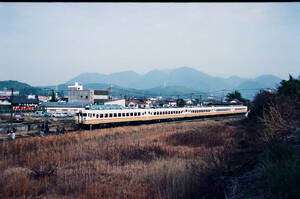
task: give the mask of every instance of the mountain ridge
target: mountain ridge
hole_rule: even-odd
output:
[[[229,92],[236,90],[240,91],[244,97],[252,99],[259,89],[266,88],[276,88],[279,84],[281,80],[280,78],[274,75],[267,74],[261,75],[255,78],[242,78],[236,75],[226,78],[212,76],[197,70],[190,67],[185,66],[174,69],[162,70],[156,69],[143,74],[139,74],[130,70],[109,74],[93,73],[89,72],[80,74],[63,84],[55,86],[45,86],[33,87],[26,91],[29,92],[35,88],[40,88],[33,93],[42,93],[42,90],[46,88],[67,92],[68,85],[73,85],[76,81],[83,85],[84,89],[108,89],[112,86],[112,95],[117,96],[125,95],[130,96],[148,96],[161,95],[174,96],[181,95],[186,96],[191,95],[191,93],[203,94],[203,96],[213,94],[220,95],[220,91],[225,90]],[[0,84],[0,89],[6,87],[4,86]]]
[[[266,87],[275,88],[281,80],[280,78],[274,75],[267,74],[261,75],[255,78],[242,78],[238,76],[232,76],[228,78],[224,78],[220,77],[212,76],[195,69],[187,66],[183,66],[175,69],[161,70],[158,69],[152,70],[144,74],[139,74],[133,71],[126,71],[108,74],[106,75],[98,73],[83,73],[77,76],[66,82],[66,84],[72,84],[76,81],[82,84],[93,83],[100,83],[113,84],[126,87],[137,89],[149,89],[162,86],[183,86],[191,89],[204,91],[226,89],[235,89],[240,88],[240,86],[243,82],[250,81],[258,82],[261,86]],[[253,86],[257,84],[256,82]]]

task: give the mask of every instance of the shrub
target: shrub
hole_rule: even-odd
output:
[[[266,179],[266,183],[262,186],[268,191],[269,191],[277,197],[282,198],[300,198],[300,189],[299,191],[300,184],[300,161],[299,150],[296,150],[292,145],[283,143],[278,143],[271,146],[266,150],[265,157],[263,161],[264,174]]]

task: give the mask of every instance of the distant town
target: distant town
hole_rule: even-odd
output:
[[[86,90],[77,82],[74,83],[76,84],[68,86],[67,95],[62,97],[57,93],[53,89],[49,96],[39,96],[31,94],[27,95],[20,95],[20,91],[4,89],[3,91],[0,91],[0,109],[2,113],[6,112],[10,112],[12,106],[15,112],[19,111],[28,112],[40,110],[43,110],[51,114],[60,113],[70,113],[74,114],[80,110],[87,108],[92,105],[103,105],[106,109],[110,106],[118,106],[124,108],[169,108],[173,107],[196,106],[231,104],[239,105],[243,103],[237,99],[229,101],[225,101],[225,99],[217,99],[213,97],[209,97],[202,99],[200,95],[196,98],[192,94],[190,98],[180,98],[179,96],[176,98],[165,98],[164,96],[148,97],[128,97],[124,96],[119,98],[111,96],[109,90]]]

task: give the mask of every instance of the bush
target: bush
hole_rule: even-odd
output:
[[[266,181],[263,186],[266,191],[270,191],[275,196],[281,198],[300,198],[300,159],[299,152],[291,144],[278,143],[271,146],[266,150],[265,157],[263,162],[264,174]]]

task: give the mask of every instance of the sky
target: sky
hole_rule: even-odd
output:
[[[289,74],[296,76],[300,75],[300,3],[296,2],[284,3],[8,3],[2,2],[0,8],[0,80],[16,80],[36,86],[53,85],[63,83],[82,73],[91,72],[107,74],[130,70],[143,74],[155,69],[173,69],[184,66],[188,66],[210,75],[226,78],[235,75],[246,78],[254,78],[263,74],[271,74],[287,80]]]

